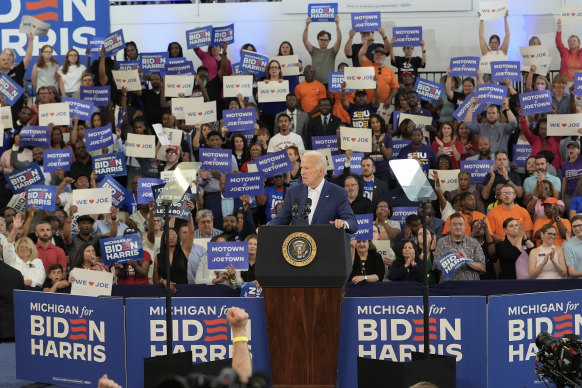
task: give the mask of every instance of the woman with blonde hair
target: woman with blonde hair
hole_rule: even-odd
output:
[[[42,260],[38,258],[38,252],[33,242],[28,237],[22,237],[16,240],[17,234],[22,234],[23,223],[22,216],[19,212],[13,219],[13,227],[7,238],[3,248],[3,252],[4,262],[14,268],[20,271],[24,279],[25,286],[32,287],[41,287],[45,281],[46,275],[45,269]]]
[[[57,72],[59,65],[57,61],[53,57],[53,47],[47,44],[42,46],[41,50],[41,54],[38,59],[32,70],[31,78],[34,90],[36,91],[43,86],[49,87],[50,86],[58,87],[57,78]]]

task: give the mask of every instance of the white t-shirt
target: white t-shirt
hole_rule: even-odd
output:
[[[86,67],[81,64],[78,66],[69,66],[67,74],[62,74],[62,65],[57,71],[63,80],[64,87],[66,93],[70,93],[79,92],[81,85],[81,80],[82,74],[86,71]]]
[[[282,150],[290,146],[296,146],[300,151],[305,149],[302,137],[295,133],[292,132],[285,136],[280,133],[274,136],[270,139],[267,152],[274,152]]]

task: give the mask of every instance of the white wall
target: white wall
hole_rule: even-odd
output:
[[[303,4],[298,3],[299,14],[284,14],[284,3],[278,2],[241,3],[117,6],[111,6],[111,32],[123,27],[126,41],[132,40],[136,42],[140,52],[165,51],[169,42],[177,41],[185,48],[185,31],[198,26],[212,25],[219,26],[235,23],[235,42],[229,50],[230,58],[233,63],[238,62],[240,46],[248,42],[253,43],[259,52],[275,56],[280,42],[287,40],[292,43],[296,53],[306,64],[310,63],[310,58],[302,43],[302,35],[306,13]],[[446,69],[452,56],[480,55],[478,43],[478,17],[475,10],[454,12],[382,13],[383,26],[390,37],[392,26],[422,26],[427,52],[427,71],[442,71]],[[553,58],[552,69],[559,69],[559,56],[554,43],[557,16],[549,13],[553,8],[557,14],[561,4],[561,0],[511,0],[509,21],[511,32],[509,60],[519,60],[519,47],[527,45],[530,37],[536,34],[549,49]],[[341,14],[342,48],[335,62],[347,61],[343,53],[343,45],[347,39],[350,26],[350,14]],[[312,23],[310,29],[310,40],[315,44],[317,32],[322,29],[332,32],[335,41],[335,26],[331,23]],[[486,23],[485,30],[486,37],[495,33],[504,38],[503,18]],[[580,28],[564,25],[564,36],[579,32]],[[200,62],[191,50],[184,54],[198,66]],[[478,0],[473,0],[473,10],[477,9]],[[414,51],[419,54],[420,47]],[[376,40],[382,39],[376,34]],[[355,42],[360,42],[356,36]]]

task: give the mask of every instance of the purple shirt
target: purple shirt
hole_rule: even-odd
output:
[[[582,158],[578,157],[574,162],[565,161],[560,169],[562,172],[562,176],[566,178],[566,186],[564,190],[567,195],[573,195],[579,179],[582,174]]]

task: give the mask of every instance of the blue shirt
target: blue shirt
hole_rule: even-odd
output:
[[[202,258],[206,253],[206,249],[198,244],[193,244],[188,258],[187,275],[188,284],[193,284],[195,283],[194,279]]]
[[[562,247],[564,251],[565,258],[567,266],[573,266],[576,271],[582,272],[582,241],[577,237],[575,237],[563,243]]]
[[[269,187],[266,187],[264,191],[266,196],[267,196],[267,200],[265,208],[266,218],[269,223],[275,216],[275,208],[278,203],[283,201],[285,195],[286,189],[281,190],[277,190],[274,185]]]

